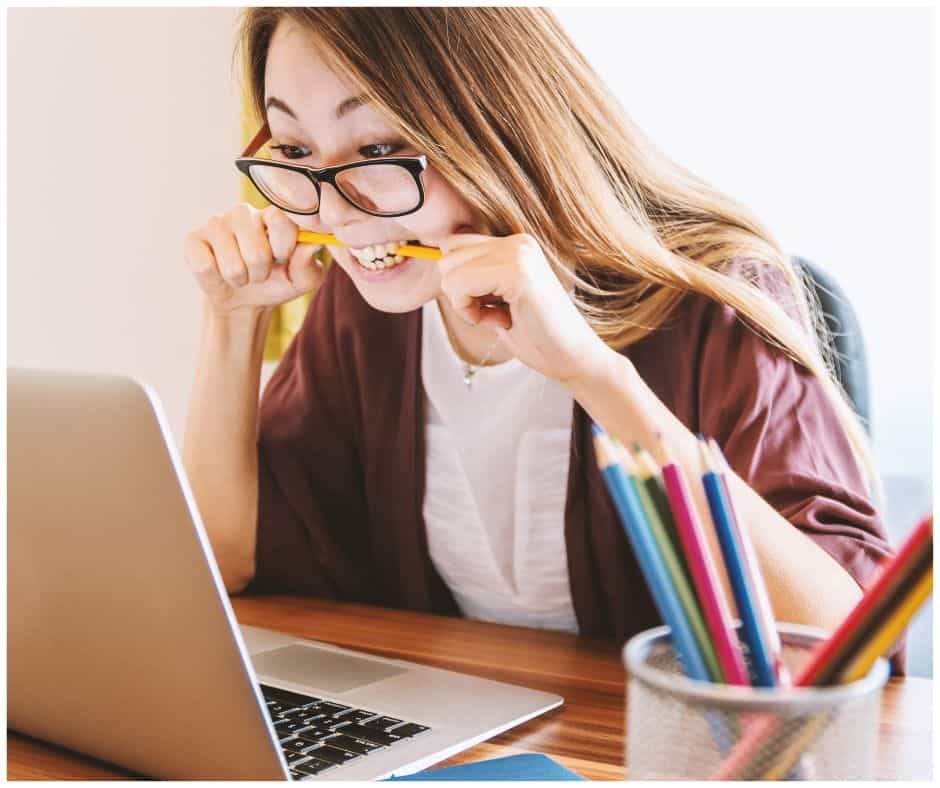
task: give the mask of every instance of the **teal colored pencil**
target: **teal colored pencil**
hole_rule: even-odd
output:
[[[615,439],[614,444],[618,453],[617,458],[623,466],[636,492],[648,521],[656,544],[678,595],[681,604],[694,635],[711,681],[718,683],[725,683],[725,679],[713,644],[686,570],[684,570],[674,544],[670,537],[662,517],[649,492],[647,484],[642,480],[639,466],[631,454]],[[649,478],[654,484],[655,479]]]

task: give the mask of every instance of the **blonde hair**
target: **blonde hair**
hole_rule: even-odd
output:
[[[851,443],[859,469],[880,502],[881,490],[868,438],[835,375],[826,325],[811,292],[766,228],[747,209],[668,158],[635,125],[548,9],[533,7],[254,7],[243,10],[236,55],[241,57],[249,100],[259,119],[265,118],[264,74],[267,49],[276,26],[285,17],[310,33],[324,61],[347,81],[466,198],[494,235],[526,233],[536,238],[564,284],[576,287],[578,307],[600,337],[613,348],[621,350],[664,325],[685,293],[700,293],[735,310],[755,332],[819,378]],[[798,321],[756,284],[758,270],[778,272],[788,284]],[[744,277],[729,270],[744,260]]]

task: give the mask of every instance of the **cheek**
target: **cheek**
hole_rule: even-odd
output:
[[[425,200],[421,209],[410,217],[402,217],[406,220],[410,219],[409,225],[415,232],[417,237],[432,237],[453,233],[455,229],[463,224],[474,224],[474,212],[472,206],[460,196],[459,192],[435,170],[429,169],[424,174]]]

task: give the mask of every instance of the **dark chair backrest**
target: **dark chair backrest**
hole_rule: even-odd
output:
[[[860,322],[845,293],[832,276],[817,265],[801,257],[793,256],[791,261],[795,267],[804,271],[821,305],[824,319],[830,332],[837,375],[856,411],[861,418],[866,430],[870,433],[870,406],[868,365]]]

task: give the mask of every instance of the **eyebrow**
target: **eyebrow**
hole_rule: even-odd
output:
[[[336,119],[341,119],[347,114],[368,102],[368,98],[364,95],[358,95],[347,98],[336,107],[335,115]],[[267,98],[266,109],[275,108],[280,110],[288,115],[295,120],[298,120],[297,116],[285,102],[274,96]]]

